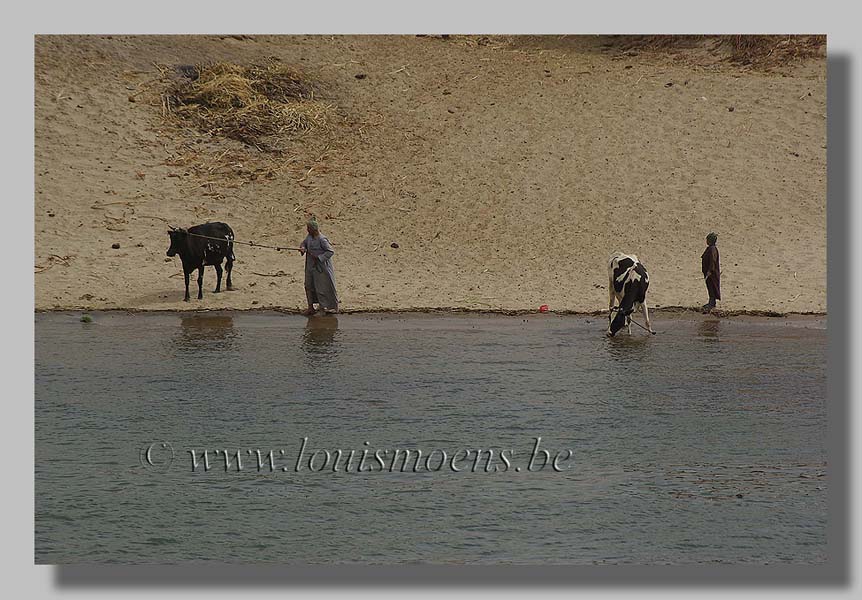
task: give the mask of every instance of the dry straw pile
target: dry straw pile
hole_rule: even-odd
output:
[[[734,63],[767,69],[788,64],[804,59],[818,56],[826,42],[826,37],[822,35],[727,35],[719,36],[718,45],[729,49],[730,53],[729,60]]]
[[[295,69],[274,60],[262,65],[244,66],[228,63],[194,66],[162,67],[162,75],[167,87],[161,96],[163,115],[181,126],[191,125],[200,132],[213,136],[233,139],[265,152],[281,152],[289,140],[315,129],[327,129],[332,107],[314,98],[315,91],[311,82]]]
[[[768,70],[789,65],[804,59],[819,56],[826,43],[826,37],[822,35],[638,35],[636,36],[612,36],[622,49],[632,49],[673,52],[706,44],[716,54],[728,62],[738,65],[760,70]]]

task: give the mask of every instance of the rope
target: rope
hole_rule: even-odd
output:
[[[634,323],[635,324],[642,329],[654,335],[657,332],[651,331],[633,319],[630,318],[630,322]]]
[[[633,323],[642,329],[656,336],[656,332],[648,329],[639,323],[629,316],[627,314],[629,322]],[[619,306],[615,306],[610,309],[609,313],[618,312],[622,310]]]
[[[191,236],[238,244],[246,245],[253,247],[272,249],[279,251],[286,250],[295,250],[299,251],[303,248],[293,247],[287,247],[273,246],[251,242],[232,240],[199,234],[189,232],[186,230],[186,234]],[[145,215],[141,215],[150,218],[159,219],[167,223],[172,230],[180,230],[181,228],[172,226],[168,220],[161,217],[154,217]]]
[[[272,249],[279,251],[284,250],[301,250],[300,248],[292,247],[288,247],[272,246],[250,242],[240,241],[216,237],[193,233],[186,231],[187,235],[197,237],[231,243],[247,245],[253,247]]]

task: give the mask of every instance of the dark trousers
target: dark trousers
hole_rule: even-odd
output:
[[[717,289],[716,282],[712,282],[712,277],[706,279],[705,283],[707,288],[709,299],[708,305],[712,307],[716,306],[716,300],[720,300],[720,295]]]

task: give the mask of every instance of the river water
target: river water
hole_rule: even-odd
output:
[[[826,553],[826,318],[775,319],[655,316],[656,337],[634,328],[631,336],[604,337],[605,319],[553,316],[346,315],[314,318],[262,313],[139,314],[94,313],[92,323],[81,323],[76,313],[35,315],[36,561],[40,563],[165,563],[188,562],[321,563],[563,563],[575,564],[821,563]],[[411,448],[414,458],[397,464],[391,456]]]

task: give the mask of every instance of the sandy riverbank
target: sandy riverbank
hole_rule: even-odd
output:
[[[597,38],[500,39],[407,37],[93,37],[37,37],[35,84],[35,293],[37,310],[299,309],[303,306],[302,259],[295,253],[237,246],[233,293],[213,294],[214,272],[206,272],[204,300],[183,303],[179,259],[166,260],[166,222],[185,226],[210,220],[228,221],[239,239],[274,245],[298,245],[306,213],[316,213],[336,250],[335,265],[344,311],[459,309],[508,312],[531,311],[546,303],[553,311],[588,313],[607,307],[606,257],[616,249],[637,254],[651,271],[650,305],[657,307],[695,307],[706,301],[699,260],[706,232],[719,232],[725,314],[826,312],[826,62],[820,57],[768,73],[732,66],[700,48],[677,53],[621,52]],[[271,178],[205,176],[177,159],[193,150],[201,155],[243,150],[235,143],[190,138],[162,126],[158,108],[135,95],[158,75],[153,64],[186,64],[219,60],[247,64],[273,56],[315,75],[340,116],[328,138],[296,141],[288,168]]]

